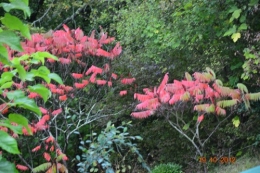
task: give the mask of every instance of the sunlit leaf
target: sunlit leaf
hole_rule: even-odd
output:
[[[10,121],[10,122],[14,122],[20,125],[21,125],[26,128],[27,132],[30,134],[32,134],[31,130],[28,125],[28,121],[25,117],[20,114],[14,113],[10,114],[9,113],[8,117]]]
[[[237,116],[235,116],[232,120],[234,126],[237,127],[239,126],[240,122],[239,117]]]

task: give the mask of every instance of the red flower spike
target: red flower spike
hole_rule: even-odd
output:
[[[60,63],[63,64],[70,64],[71,62],[71,60],[66,58],[59,58]]]
[[[111,58],[112,60],[119,55],[120,55],[120,54],[122,51],[122,46],[121,48],[120,43],[117,43],[116,45],[111,52],[110,60]]]
[[[85,87],[86,85],[83,83],[75,83],[74,85],[77,89],[81,89]]]
[[[138,119],[146,118],[153,114],[155,112],[152,110],[146,110],[148,111],[138,112],[134,112],[130,115],[133,116],[135,118],[140,118]]]
[[[97,85],[105,85],[107,81],[105,80],[96,80]]]
[[[137,79],[133,78],[123,78],[121,81],[121,83],[126,85],[127,84],[131,84]]]
[[[52,115],[55,116],[61,113],[62,113],[62,108],[55,110],[52,112]]]
[[[39,97],[39,94],[34,92],[31,92],[28,96],[28,98],[35,99],[33,98]]]
[[[41,145],[40,145],[36,146],[36,147],[32,149],[32,152],[35,152],[41,149]]]
[[[17,163],[16,168],[22,171],[24,171],[28,170],[28,167],[23,165],[18,164]]]
[[[50,161],[51,159],[51,157],[49,153],[44,152],[43,154],[43,158],[44,157],[46,161]]]
[[[111,87],[112,87],[112,82],[110,81],[108,81],[108,86]]]
[[[49,142],[53,143],[54,142],[54,138],[52,136],[48,137],[45,141],[47,143],[51,143]]]
[[[67,100],[67,96],[65,95],[61,95],[63,96],[59,96],[59,100],[62,101],[66,101]]]
[[[61,158],[65,161],[69,160],[67,156],[65,155]]]
[[[69,86],[67,86],[63,89],[67,92],[69,92],[73,90],[73,87]]]
[[[75,73],[73,73],[71,74],[73,78],[77,79],[81,79],[83,76],[83,74]]]
[[[122,96],[126,95],[127,94],[127,90],[123,90],[122,92],[121,90],[119,95]]]
[[[54,151],[54,146],[51,146],[50,149],[51,152]]]
[[[116,80],[118,77],[115,73],[112,73],[111,77]]]
[[[199,116],[197,121],[199,122],[199,123],[203,121],[204,117],[203,113],[202,115]]]

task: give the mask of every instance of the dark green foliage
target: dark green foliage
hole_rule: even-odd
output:
[[[109,122],[108,122],[105,130],[100,133],[97,138],[95,137],[91,140],[81,141],[82,146],[79,147],[83,152],[82,156],[75,157],[81,162],[77,164],[79,168],[78,171],[81,172],[101,172],[103,169],[107,173],[113,173],[118,170],[125,172],[132,169],[132,166],[127,162],[127,158],[131,156],[131,154],[137,155],[137,160],[141,163],[143,167],[149,171],[149,167],[145,163],[142,157],[137,148],[135,143],[132,143],[132,140],[139,140],[143,139],[139,136],[129,136],[128,130],[127,126],[131,124],[129,123],[125,124],[124,122],[122,126],[116,127]],[[96,132],[91,135],[95,136]],[[135,157],[131,159],[136,159]]]
[[[161,164],[157,166],[155,166],[155,167],[152,171],[152,173],[182,173],[181,167],[182,168],[180,165],[172,163],[168,163],[166,164]]]

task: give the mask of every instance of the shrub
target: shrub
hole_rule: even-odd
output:
[[[152,173],[182,173],[181,167],[182,168],[180,165],[172,163],[168,163],[166,164],[162,164],[155,166],[155,167],[152,171]]]

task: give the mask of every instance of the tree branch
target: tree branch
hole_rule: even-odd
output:
[[[216,131],[220,125],[221,124],[229,118],[234,112],[231,112],[228,116],[221,121],[210,134],[207,139],[204,139],[206,140],[202,143],[202,147],[204,147],[205,144]]]
[[[201,157],[202,155],[202,153],[199,148],[194,141],[181,130],[179,129],[168,119],[167,122],[168,120],[169,124],[181,134],[189,140],[197,150],[197,151]]]
[[[86,2],[82,7],[78,8],[76,12],[71,15],[71,16],[67,18],[54,29],[54,31],[60,29],[64,23],[65,24],[68,23],[70,21],[77,15],[85,8],[86,8],[88,4]]]
[[[32,25],[35,26],[36,22],[41,22],[42,19],[47,15],[51,8],[53,4],[54,0],[52,2],[52,3],[43,15],[38,19],[33,22]]]

